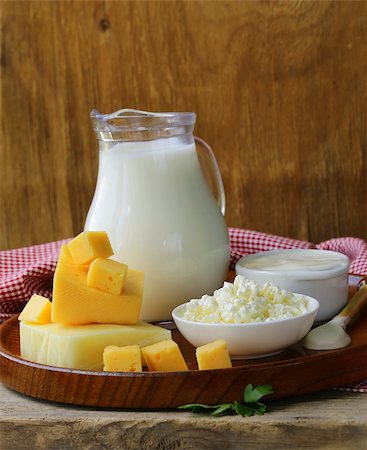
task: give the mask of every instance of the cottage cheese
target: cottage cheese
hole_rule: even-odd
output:
[[[308,301],[306,297],[298,294],[295,294],[280,288],[268,282],[261,287],[254,281],[248,279],[241,275],[237,275],[233,283],[225,282],[222,288],[215,291],[213,296],[205,295],[200,299],[193,299],[189,302],[183,315],[184,319],[197,322],[212,323],[222,323],[231,324],[262,322],[267,322],[290,318],[299,315],[308,311]]]

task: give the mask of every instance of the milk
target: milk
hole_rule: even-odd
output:
[[[141,319],[149,321],[171,320],[171,312],[174,307],[193,298],[199,298],[206,293],[212,294],[215,289],[221,287],[228,271],[229,247],[227,231],[222,214],[203,176],[193,141],[186,143],[181,139],[172,137],[142,142],[100,142],[100,156],[98,177],[95,195],[85,225],[85,230],[107,230],[115,254],[113,258],[145,273],[144,293]]]

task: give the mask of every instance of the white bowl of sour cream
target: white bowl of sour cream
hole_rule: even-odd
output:
[[[320,305],[316,321],[326,321],[336,316],[348,301],[348,272],[350,264],[348,257],[340,253],[324,250],[292,249],[290,250],[275,250],[258,253],[241,258],[236,265],[236,273],[255,281],[261,285],[270,282],[284,289],[313,297],[319,301]]]
[[[308,333],[314,322],[319,306],[318,301],[311,297],[292,293],[278,288],[268,283],[261,288],[256,282],[249,280],[242,276],[237,276],[234,283],[225,283],[222,288],[214,292],[213,296],[205,295],[200,299],[194,299],[175,308],[172,312],[172,316],[179,331],[193,346],[197,347],[219,339],[225,339],[231,359],[259,358],[273,355],[298,342]]]

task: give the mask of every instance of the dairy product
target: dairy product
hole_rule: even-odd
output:
[[[68,248],[75,264],[79,265],[88,264],[96,258],[101,257],[106,258],[113,255],[113,251],[108,237],[106,231],[94,231],[90,232],[82,232],[68,243]]]
[[[136,323],[139,317],[143,290],[144,278],[144,273],[131,269],[129,270],[125,281],[123,294],[119,295],[109,293],[87,286],[87,272],[85,266],[78,266],[74,264],[72,259],[68,254],[67,248],[63,247],[59,257],[54,277],[52,309],[51,314],[51,321],[68,324],[106,323],[121,324],[132,324]]]
[[[220,339],[196,348],[196,357],[198,365],[199,370],[205,370],[225,368],[231,368],[232,364],[227,347],[226,340]]]
[[[128,265],[108,259],[102,258],[96,258],[90,265],[87,276],[87,286],[104,291],[105,292],[117,295],[122,294],[126,277],[128,272]]]
[[[313,272],[332,271],[338,270],[342,272],[349,267],[349,262],[345,255],[339,253],[329,251],[309,250],[282,250],[274,251],[264,252],[249,256],[243,259],[242,267],[256,270],[278,272],[309,271]]]
[[[211,292],[221,286],[228,272],[229,248],[227,232],[223,217],[202,173],[194,143],[184,143],[176,137],[142,142],[101,142],[98,178],[95,195],[85,225],[86,230],[106,230],[116,254],[112,258],[145,272],[145,284],[141,318],[151,321],[171,319],[171,310],[179,304],[207,292]]]
[[[213,323],[242,323],[265,322],[285,319],[299,315],[308,311],[308,301],[306,297],[286,291],[275,286],[270,283],[266,283],[261,287],[254,281],[247,279],[239,274],[232,283],[225,282],[223,287],[215,291],[213,296],[205,295],[200,299],[192,299],[187,305],[182,317],[187,320],[198,322]]]
[[[177,343],[172,340],[163,340],[152,345],[140,348],[149,370],[154,371],[168,372],[171,371],[187,371],[188,367],[178,346]]]
[[[318,299],[320,306],[317,314],[316,321],[330,320],[341,310],[348,300],[348,273],[350,262],[347,256],[341,253],[317,249],[294,249],[284,250],[278,249],[245,256],[236,263],[236,273],[256,281],[261,285],[266,282],[270,282],[284,289]]]
[[[126,372],[142,372],[142,364],[140,347],[137,345],[131,345],[122,347],[114,346],[108,346],[104,349],[103,356],[103,371]]]
[[[34,293],[23,309],[18,318],[19,321],[25,320],[31,322],[40,324],[49,323],[51,320],[51,304],[50,300],[42,296],[35,294]]]
[[[346,326],[343,317],[336,316],[333,320],[315,328],[306,335],[302,343],[305,348],[313,350],[332,350],[347,347],[351,342],[351,337],[346,332],[344,328]]]
[[[135,325],[92,324],[88,325],[70,326],[54,323],[41,325],[23,321],[20,324],[20,353],[22,358],[35,362],[48,365],[73,369],[88,370],[103,370],[103,351],[108,345],[123,346],[136,345],[140,347],[147,346],[156,342],[171,338],[171,331],[140,321]]]

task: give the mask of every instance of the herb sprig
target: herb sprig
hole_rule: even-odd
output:
[[[262,415],[266,412],[266,405],[258,401],[263,397],[272,394],[273,390],[271,385],[259,385],[254,388],[252,384],[248,384],[244,390],[243,399],[243,403],[236,401],[232,403],[225,403],[216,405],[196,404],[186,404],[177,408],[181,410],[190,410],[194,413],[203,414],[208,414],[212,416],[235,415],[237,414],[243,416],[251,416],[255,414]]]

